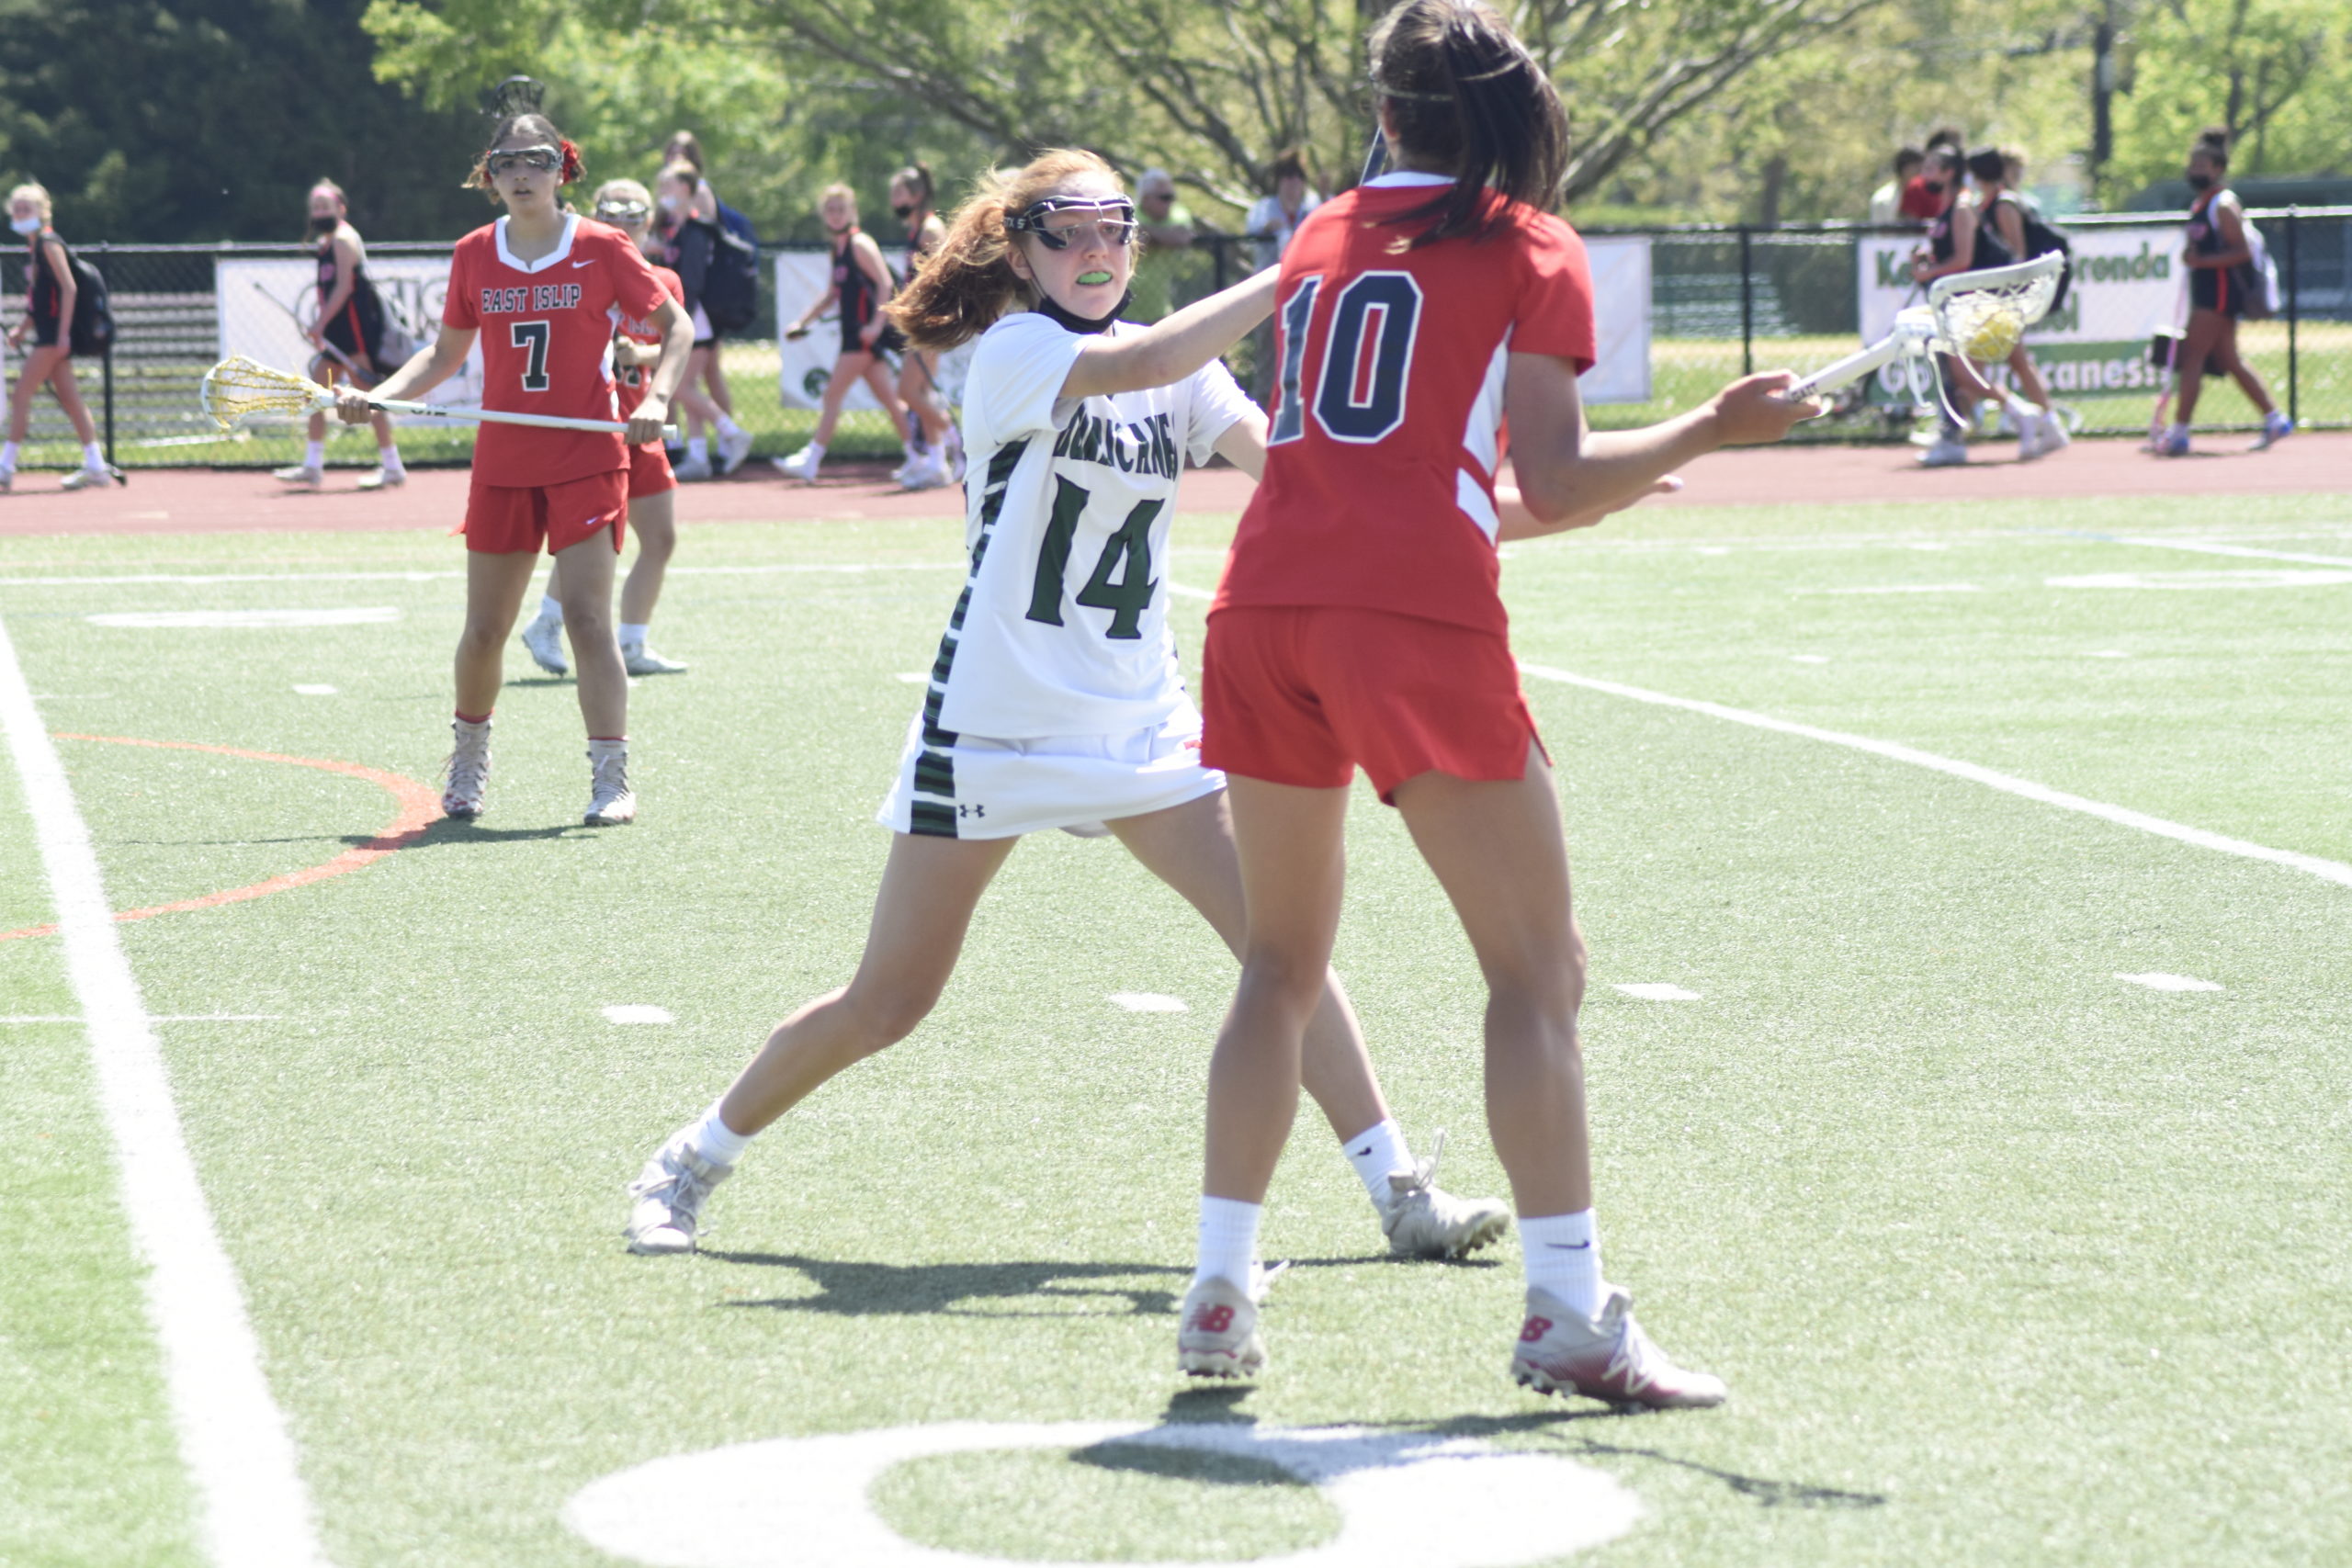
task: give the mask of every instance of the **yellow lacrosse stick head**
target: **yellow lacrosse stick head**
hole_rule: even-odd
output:
[[[264,413],[305,414],[332,408],[334,396],[329,389],[307,378],[269,367],[240,355],[219,362],[207,372],[199,389],[199,405],[224,433],[232,430],[246,419]]]

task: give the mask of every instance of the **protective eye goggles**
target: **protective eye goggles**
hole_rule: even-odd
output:
[[[484,162],[486,172],[493,178],[507,175],[519,168],[551,174],[562,168],[563,156],[560,149],[543,146],[493,152],[487,155]]]
[[[651,208],[648,203],[632,200],[616,200],[599,204],[593,214],[596,220],[621,227],[628,227],[650,220]]]
[[[1124,197],[1112,199],[1048,197],[1035,203],[1006,220],[1009,231],[1035,234],[1048,250],[1065,251],[1074,240],[1084,237],[1090,228],[1103,244],[1119,249],[1131,245],[1136,226],[1134,205]],[[1050,220],[1060,214],[1099,215],[1091,225],[1084,221],[1049,226]]]

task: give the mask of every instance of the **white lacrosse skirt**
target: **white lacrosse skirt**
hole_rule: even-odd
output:
[[[1056,829],[1095,837],[1106,822],[1177,807],[1225,788],[1225,774],[1200,763],[1201,719],[1189,701],[1160,727],[1115,737],[1090,736],[1000,739],[958,733],[951,744],[927,742],[921,715],[911,722],[897,780],[876,818],[897,832],[964,839],[996,839]]]

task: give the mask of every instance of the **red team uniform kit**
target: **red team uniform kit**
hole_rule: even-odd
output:
[[[455,248],[443,318],[448,326],[479,332],[485,374],[484,406],[492,410],[609,421],[622,418],[609,353],[616,322],[640,329],[665,299],[683,293],[673,274],[666,286],[627,235],[609,226],[569,216],[563,237],[548,255],[526,264],[507,250],[504,219],[468,234]],[[483,423],[477,438],[464,531],[469,550],[497,555],[546,548],[551,555],[609,527],[619,548],[634,470],[644,455],[632,456],[619,434]],[[643,398],[642,385],[629,389],[631,409]]]
[[[1411,245],[1417,226],[1396,223],[1451,180],[1396,172],[1324,204],[1303,221],[1284,253],[1276,305],[1278,374],[1264,474],[1244,513],[1211,615],[1204,656],[1204,762],[1244,776],[1312,789],[1345,786],[1360,763],[1385,801],[1403,781],[1432,769],[1466,780],[1518,780],[1535,728],[1522,696],[1500,595],[1494,484],[1501,453],[1504,376],[1510,353],[1555,355],[1587,370],[1596,357],[1591,285],[1583,243],[1562,220],[1488,195],[1498,225],[1482,242]]]

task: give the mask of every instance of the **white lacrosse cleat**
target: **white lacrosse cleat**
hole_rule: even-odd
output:
[[[950,470],[936,454],[926,454],[911,460],[899,474],[899,482],[901,489],[908,491],[916,491],[943,487],[952,482]]]
[[[673,477],[681,483],[708,480],[714,477],[714,468],[707,457],[698,459],[690,457],[673,465]]]
[[[733,1167],[706,1160],[685,1142],[682,1132],[653,1155],[627,1191],[634,1201],[625,1231],[629,1252],[645,1255],[666,1255],[689,1252],[695,1248],[701,1207],[717,1185],[732,1173]]]
[[[1526,1294],[1526,1314],[1509,1367],[1514,1381],[1541,1393],[1571,1393],[1624,1406],[1660,1408],[1713,1406],[1722,1404],[1728,1393],[1722,1379],[1678,1367],[1645,1335],[1630,1313],[1630,1298],[1623,1290],[1609,1286],[1598,1318],[1586,1319],[1542,1288],[1530,1287]]]
[[[751,454],[755,440],[751,432],[740,428],[731,434],[722,434],[718,436],[716,445],[718,455],[718,470],[720,475],[731,475],[740,468]]]
[[[670,660],[652,650],[648,642],[624,642],[619,647],[627,673],[633,676],[643,676],[685,672],[689,667],[684,662]]]
[[[441,805],[447,818],[468,820],[479,817],[483,810],[487,779],[491,765],[490,739],[492,725],[487,719],[476,725],[453,718],[454,747],[445,764],[445,788]]]
[[[379,466],[359,479],[356,487],[362,491],[373,491],[405,485],[406,474],[404,468],[389,468]]]
[[[2293,434],[2296,428],[2293,420],[2282,411],[2274,409],[2265,418],[2263,430],[2248,449],[2252,451],[2264,451]]]
[[[569,665],[562,643],[562,621],[538,615],[525,626],[520,634],[520,639],[537,667],[549,675],[561,676],[569,674]]]
[[[772,459],[773,466],[785,477],[808,483],[816,482],[821,458],[815,454],[811,448],[805,446],[789,456]]]
[[[1946,434],[1922,452],[1917,460],[1922,468],[1938,468],[1965,465],[1969,460],[1965,443],[1956,435]]]
[[[1219,1276],[1198,1281],[1189,1291],[1180,1314],[1179,1368],[1186,1376],[1224,1379],[1250,1379],[1262,1373],[1268,1363],[1266,1346],[1256,1329],[1260,1307],[1273,1282],[1289,1265],[1282,1264],[1270,1270],[1253,1269],[1253,1284],[1247,1290]]]
[[[85,466],[65,476],[61,482],[61,489],[68,491],[111,488],[120,481],[117,471],[107,467],[92,467]]]
[[[636,814],[636,801],[627,778],[628,753],[626,741],[591,740],[588,755],[592,764],[592,799],[582,819],[586,826],[614,826],[632,823]]]
[[[1445,1143],[1442,1132],[1431,1153],[1408,1169],[1388,1173],[1390,1198],[1381,1208],[1383,1227],[1394,1256],[1425,1259],[1458,1258],[1498,1239],[1509,1226],[1510,1210],[1498,1200],[1468,1200],[1453,1196],[1436,1186],[1434,1178]]]
[[[315,491],[321,489],[323,483],[323,473],[322,468],[306,465],[295,465],[273,470],[272,478],[290,487]]]
[[[2071,445],[2071,437],[2058,411],[2054,407],[2044,411],[2039,419],[2031,423],[2021,437],[2020,460],[2032,460],[2062,451]]]

